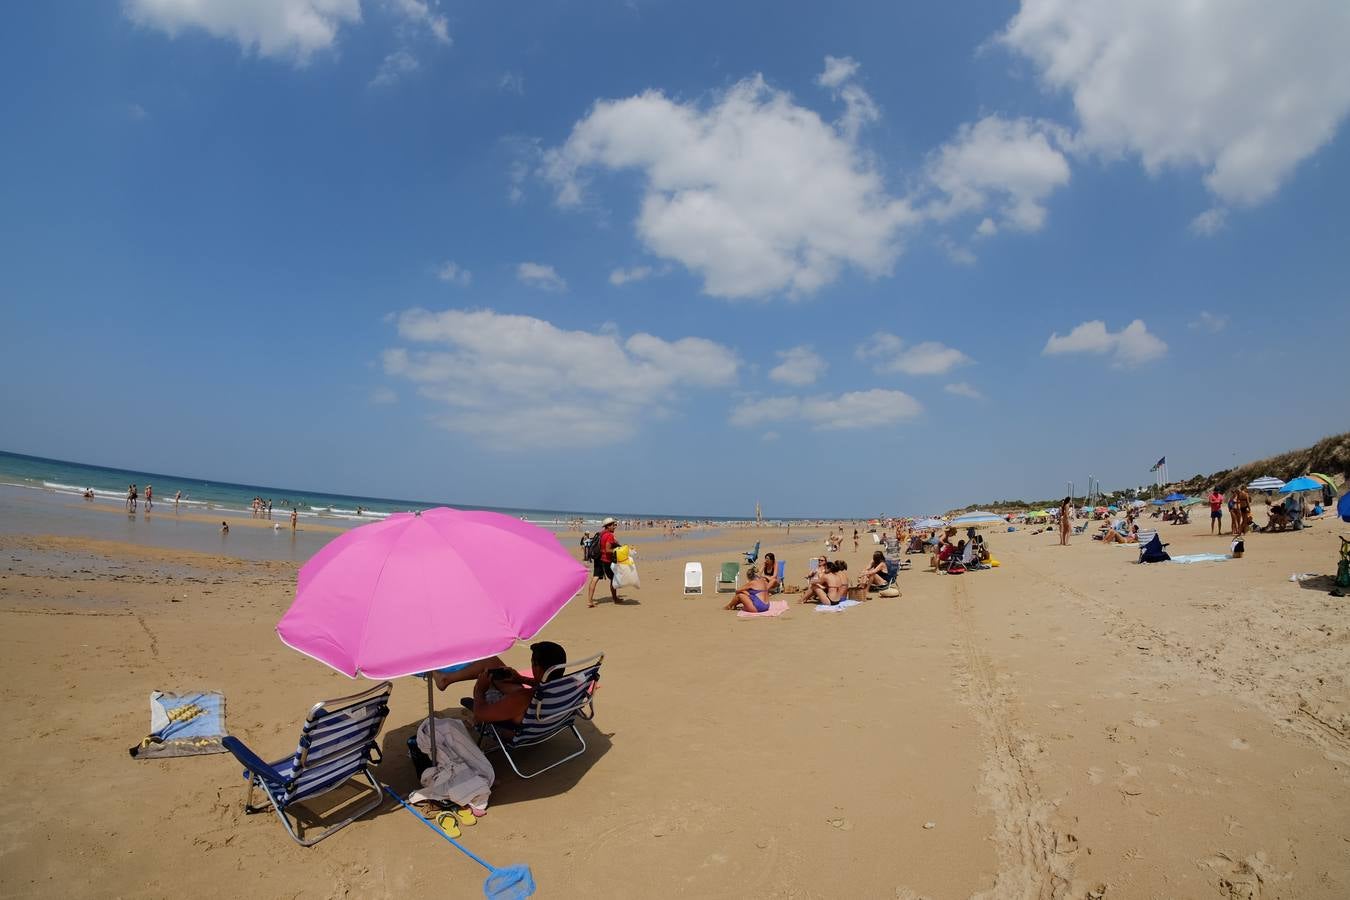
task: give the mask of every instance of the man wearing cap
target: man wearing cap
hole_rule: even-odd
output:
[[[588,607],[595,607],[594,594],[600,578],[608,579],[612,599],[616,604],[622,602],[613,583],[614,575],[612,565],[615,558],[614,552],[619,543],[615,533],[618,522],[612,517],[608,517],[603,520],[596,556],[593,565],[593,576],[588,587]]]

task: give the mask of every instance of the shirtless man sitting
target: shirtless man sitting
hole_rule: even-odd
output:
[[[522,722],[536,687],[543,682],[543,676],[551,667],[566,664],[566,652],[561,645],[547,640],[531,644],[531,676],[523,676],[504,666],[481,672],[476,678],[473,699],[466,698],[460,702],[472,712],[475,724],[518,724]]]

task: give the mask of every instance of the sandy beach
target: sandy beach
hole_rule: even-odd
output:
[[[1247,558],[1207,564],[1136,566],[1135,551],[1080,539],[1061,549],[1051,533],[990,533],[1001,568],[954,577],[925,573],[921,559],[899,579],[904,594],[826,616],[794,602],[784,617],[749,621],[722,610],[711,572],[757,540],[787,561],[789,580],[798,582],[824,531],[729,529],[671,540],[656,534],[624,534],[641,549],[643,585],[624,606],[573,601],[543,634],[578,656],[606,652],[595,723],[584,727],[588,754],[529,782],[500,767],[489,813],[464,841],[495,864],[528,862],[544,896],[838,897],[1344,897],[1350,894],[1350,705],[1347,700],[1350,642],[1342,603],[1317,582],[1290,583],[1290,572],[1333,573],[1338,525],[1327,519],[1302,533],[1249,537]],[[230,730],[270,758],[290,753],[307,707],[362,686],[283,646],[272,629],[292,598],[296,566],[86,538],[0,534],[6,804],[0,814],[0,896],[478,896],[484,873],[392,803],[310,850],[294,845],[269,815],[244,816],[239,768],[228,755],[136,762],[125,752],[147,731],[149,691],[209,688],[226,692]],[[395,686],[379,776],[399,791],[416,787],[403,744],[426,710],[423,682],[407,677]],[[1162,528],[1175,553],[1226,550],[1203,524]],[[681,570],[693,558],[708,572],[703,596],[683,596]],[[856,569],[870,554],[869,542],[840,554]],[[460,693],[454,685],[438,702],[450,716]],[[506,661],[524,664],[529,651],[516,647]]]

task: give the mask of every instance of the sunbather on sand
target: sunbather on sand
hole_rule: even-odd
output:
[[[888,566],[883,551],[874,551],[871,565],[859,574],[857,583],[859,587],[871,588],[884,586],[888,579]]]
[[[754,613],[760,613],[768,611],[769,607],[768,599],[771,591],[773,582],[762,574],[752,570],[752,574],[748,581],[737,590],[732,599],[723,609],[727,610],[742,609],[747,612]]]
[[[847,565],[842,559],[824,564],[825,570],[809,588],[803,598],[802,603],[818,603],[824,605],[834,605],[844,598],[847,587],[847,576],[843,574],[847,569]]]
[[[1130,534],[1122,534],[1114,529],[1109,529],[1102,535],[1102,544],[1123,543],[1138,543],[1138,538],[1137,534],[1138,530],[1137,526],[1131,526]]]

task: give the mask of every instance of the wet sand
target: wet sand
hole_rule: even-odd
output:
[[[799,581],[823,531],[725,530],[673,540],[639,535],[643,585],[626,605],[571,603],[542,636],[563,643],[574,657],[606,652],[595,724],[583,726],[587,755],[528,782],[502,766],[487,817],[465,833],[465,843],[496,864],[529,862],[543,897],[1326,897],[1350,897],[1350,637],[1345,604],[1321,581],[1289,582],[1290,572],[1334,573],[1340,526],[1327,519],[1300,533],[1249,537],[1246,559],[1188,565],[1136,566],[1136,551],[1079,539],[1062,549],[1052,534],[987,532],[1001,568],[956,577],[925,573],[921,557],[899,578],[903,596],[827,615],[795,603],[780,619],[738,620],[712,590],[717,564],[761,539]],[[0,533],[0,652],[6,804],[0,810],[0,896],[479,896],[484,872],[390,804],[310,850],[295,846],[272,817],[242,814],[243,781],[229,756],[134,762],[125,753],[147,730],[149,691],[213,688],[227,693],[229,729],[270,758],[291,752],[303,714],[314,701],[363,687],[282,646],[272,629],[293,595],[295,562],[239,559],[119,541]],[[403,744],[426,710],[423,683],[409,677],[396,683],[379,775],[400,791],[415,787]],[[1224,552],[1229,539],[1207,536],[1207,523],[1162,529],[1173,553]],[[684,560],[704,562],[704,595],[682,595]],[[447,715],[457,704],[459,685],[437,697]],[[859,570],[872,548],[839,554]],[[506,661],[524,664],[528,651],[517,647]]]

